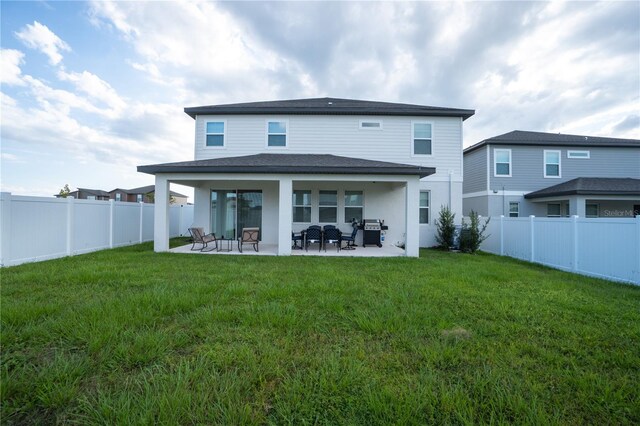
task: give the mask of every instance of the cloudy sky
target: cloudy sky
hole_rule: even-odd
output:
[[[185,106],[326,96],[475,109],[477,114],[465,122],[464,146],[516,129],[633,138],[640,138],[640,2],[289,2],[1,2],[1,190],[23,195],[52,195],[65,184],[96,189],[130,188],[154,183],[152,176],[136,173],[136,165],[193,159],[194,121],[182,112]],[[183,186],[173,189],[190,194]]]

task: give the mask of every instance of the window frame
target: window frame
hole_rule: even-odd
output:
[[[313,191],[310,189],[297,189],[292,191],[292,223],[299,224],[308,224],[312,223],[313,207],[312,209],[313,203],[312,199],[313,195]],[[309,209],[309,222],[299,222],[295,221],[295,215],[294,213],[296,208]],[[295,204],[296,199],[295,194],[297,192],[309,193],[309,204]]]
[[[590,159],[590,150],[568,150],[567,153],[567,158],[570,159]],[[580,153],[586,154],[586,156],[575,156],[575,154],[579,154]]]
[[[120,193],[116,193],[114,199],[116,200],[114,201],[121,202],[122,200],[122,194]]]
[[[516,217],[514,218],[520,217],[519,212],[520,214],[520,204],[519,202],[511,201],[509,203],[508,217],[512,218]],[[516,208],[515,215],[516,216],[511,215],[514,213],[511,208],[514,204]]]
[[[287,149],[289,145],[290,130],[289,125],[289,120],[287,119],[275,118],[265,119],[265,147],[270,150]],[[285,135],[285,145],[281,146],[273,146],[269,145],[269,136],[271,135],[277,136],[281,135]],[[269,133],[269,123],[284,123],[285,127],[285,133]]]
[[[494,177],[499,178],[508,177],[512,177],[513,171],[512,150],[505,148],[493,148],[493,161]],[[497,152],[507,152],[509,157],[508,166],[509,164],[509,174],[497,174],[497,167],[498,164],[497,159]],[[504,162],[499,164],[505,164]]]
[[[322,190],[318,190],[318,223],[329,224],[333,224],[337,225],[339,221],[338,214],[338,196],[339,190],[324,189]],[[320,217],[320,208],[331,208],[335,209],[335,221],[322,221]],[[328,193],[335,193],[335,205],[331,204],[322,204],[321,196],[323,192]]]
[[[361,216],[360,220],[364,220],[364,206],[365,194],[364,190],[344,190],[343,194],[344,204],[343,206],[344,210],[344,216],[343,220],[345,224],[351,224],[350,218],[348,217],[346,212],[348,208],[361,208]],[[347,193],[349,192],[357,192],[361,193],[362,203],[361,205],[347,205],[346,201]]]
[[[434,156],[434,129],[435,127],[433,121],[417,120],[411,120],[411,136],[410,147],[411,157],[429,158]],[[415,133],[415,124],[429,124],[431,132],[429,140],[430,142],[430,154],[417,154],[415,151],[415,140],[416,142]],[[422,138],[418,140],[426,140]]]
[[[543,150],[543,168],[544,178],[551,178],[553,179],[562,177],[562,171],[561,173],[562,168],[561,163],[561,150]],[[548,175],[547,172],[547,165],[556,165],[553,163],[547,163],[547,154],[549,153],[557,153],[558,155],[558,164],[557,162],[558,170],[558,175]]]
[[[383,121],[381,120],[368,120],[364,119],[366,120],[359,120],[359,130],[372,131],[379,131],[383,130]],[[363,127],[364,122],[365,123],[376,123],[380,126],[376,127]]]
[[[226,144],[227,136],[226,138],[227,128],[227,120],[221,119],[209,119],[204,121],[204,147],[207,149],[217,149],[217,150],[226,148]],[[223,144],[219,146],[217,145],[207,145],[207,135],[222,135],[223,139]],[[215,132],[209,133],[207,127],[208,123],[223,123],[223,133],[216,133]]]
[[[427,206],[422,206],[421,203],[421,196],[419,199],[419,224],[422,225],[428,225],[431,223],[431,219],[430,215],[431,211],[430,207],[431,203],[431,194],[430,196],[431,191],[429,190],[422,190],[421,189],[420,194],[425,193],[427,194]],[[428,210],[427,211],[427,222],[422,222],[420,212],[424,209]]]
[[[563,217],[562,212],[562,203],[558,202],[555,202],[551,203],[547,203],[547,213],[546,217]],[[558,215],[550,215],[549,212],[549,206],[551,206],[552,205],[557,205],[558,207]]]
[[[144,200],[144,195],[142,194],[136,194],[136,202],[143,202]]]
[[[600,207],[599,203],[590,202],[590,203],[585,202],[585,218],[596,218],[600,217]],[[592,205],[596,207],[596,215],[588,215],[587,212],[587,207],[590,205]]]

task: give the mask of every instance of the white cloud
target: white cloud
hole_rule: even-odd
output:
[[[21,76],[21,70],[20,66],[24,61],[24,53],[13,49],[0,49],[0,83],[8,85],[23,85],[25,84]]]
[[[57,65],[62,61],[63,57],[60,51],[72,51],[66,42],[61,39],[46,26],[36,21],[32,25],[28,24],[20,31],[14,34],[28,47],[39,50],[43,53],[48,56],[50,65]]]
[[[60,71],[57,73],[59,80],[72,82],[78,91],[85,94],[88,98],[105,104],[110,111],[109,115],[114,116],[120,115],[126,106],[126,101],[120,97],[112,87],[106,82],[91,72],[85,71],[81,73]]]

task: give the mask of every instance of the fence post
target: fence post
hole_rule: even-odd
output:
[[[144,207],[144,202],[140,201],[142,202],[139,202],[140,208],[139,227],[139,242],[142,243],[143,241],[143,221],[144,213],[143,215]]]
[[[10,251],[11,245],[11,192],[1,192],[0,195],[0,266],[6,266],[10,263],[11,255]]]
[[[500,255],[503,256],[504,254],[504,215],[500,215],[500,224],[499,228],[500,236]]]
[[[578,238],[579,240],[578,231],[578,220],[579,216],[577,215],[572,216],[573,232],[573,271],[578,271],[578,251],[579,243]]]
[[[67,256],[73,255],[74,226],[75,218],[75,200],[73,196],[69,196],[66,198],[67,204],[67,224],[66,235],[66,252]]]
[[[114,247],[114,222],[115,204],[115,200],[110,198],[109,203],[109,247],[112,248]]]
[[[535,238],[534,232],[535,228],[534,223],[535,216],[533,215],[529,215],[530,221],[530,251],[531,249],[530,257],[530,261],[533,262],[535,261],[535,256],[534,252],[535,248],[535,241],[534,236]]]

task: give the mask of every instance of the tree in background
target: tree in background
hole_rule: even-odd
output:
[[[68,184],[65,184],[63,188],[60,191],[58,195],[61,198],[67,198],[71,192]]]
[[[454,245],[455,225],[454,223],[455,215],[448,206],[441,206],[439,217],[435,222],[437,230],[436,236],[436,240],[438,244],[438,247],[444,250],[449,250]]]

